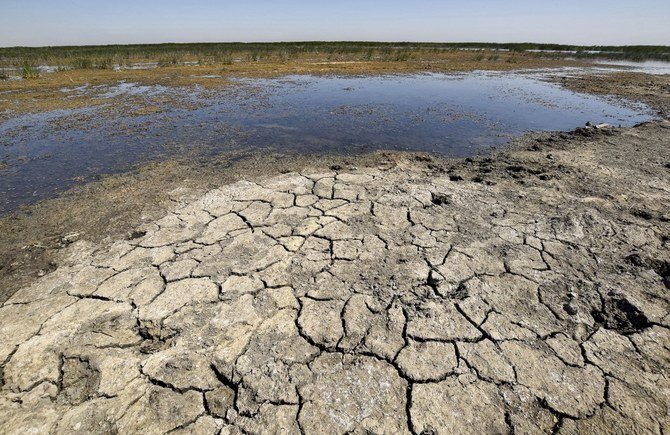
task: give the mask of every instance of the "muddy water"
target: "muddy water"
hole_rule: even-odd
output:
[[[239,85],[220,92],[153,87],[122,83],[95,90],[104,107],[56,111],[12,118],[0,124],[0,175],[0,214],[26,204],[54,196],[60,191],[103,174],[123,171],[145,162],[184,156],[204,157],[223,152],[274,151],[284,153],[354,153],[381,149],[427,151],[450,156],[469,156],[503,144],[512,137],[533,130],[569,130],[588,122],[629,126],[652,118],[649,109],[644,106],[577,94],[529,75],[514,73],[475,73],[460,75],[426,74],[376,77],[327,77],[293,76],[276,79],[242,80]],[[140,114],[127,110],[107,111],[127,98],[145,98],[159,101],[156,112]],[[95,91],[86,87],[63,89],[64,99],[70,94]]]
[[[608,68],[618,71],[624,71],[641,73],[655,75],[670,75],[670,62],[662,61],[647,61],[637,62],[621,60],[597,60],[596,63],[608,66]]]

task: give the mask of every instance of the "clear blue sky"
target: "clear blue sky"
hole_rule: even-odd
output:
[[[550,42],[580,44],[655,44],[670,45],[670,0],[384,0],[222,0],[0,0],[0,46],[175,42],[342,40],[411,41],[443,41]]]

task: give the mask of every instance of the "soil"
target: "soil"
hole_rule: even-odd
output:
[[[8,433],[42,432],[327,433],[359,432],[386,433],[668,433],[670,342],[670,122],[660,120],[627,129],[584,127],[573,132],[529,134],[494,155],[450,161],[429,155],[389,153],[347,157],[233,156],[207,165],[172,161],[94,183],[0,221],[4,256],[2,272],[0,414]],[[625,76],[631,84],[614,89],[588,76],[581,86],[625,96],[641,95],[660,112],[668,102],[663,78]]]
[[[202,192],[215,187],[243,179],[252,181],[273,174],[285,173],[310,168],[326,170],[331,167],[365,167],[392,164],[402,153],[371,153],[357,156],[327,155],[319,156],[289,155],[224,155],[208,161],[176,160],[146,165],[133,172],[103,177],[100,181],[92,182],[75,188],[56,198],[25,207],[13,214],[0,218],[0,244],[4,247],[0,252],[0,302],[7,300],[14,292],[54,269],[56,265],[55,258],[60,250],[68,245],[68,236],[93,242],[124,237],[141,224],[161,216],[174,201],[174,191]]]
[[[605,74],[594,74],[582,76],[572,76],[559,79],[560,83],[567,88],[578,92],[612,96],[617,97],[624,97],[631,100],[646,103],[655,110],[661,118],[670,118],[670,75],[650,75],[641,73],[621,72]]]
[[[95,243],[106,238],[120,238],[147,220],[160,216],[171,202],[169,192],[181,187],[200,191],[242,179],[255,180],[260,177],[310,168],[316,170],[337,167],[375,166],[402,158],[403,153],[374,153],[354,156],[328,155],[319,156],[283,155],[223,155],[211,161],[177,160],[147,165],[133,172],[103,177],[101,181],[89,183],[71,190],[57,198],[41,202],[0,219],[0,244],[4,247],[0,254],[0,302],[4,302],[14,292],[55,267],[54,255],[63,247],[62,237],[73,234]],[[644,102],[657,111],[665,114],[670,106],[669,77],[627,73],[614,73],[606,76],[592,75],[565,78],[560,81],[562,85],[577,91],[604,95]],[[440,159],[437,155],[430,159]]]
[[[593,65],[587,61],[562,59],[552,59],[527,53],[499,53],[453,52],[439,52],[417,53],[414,59],[406,61],[354,60],[324,57],[302,57],[285,61],[270,60],[255,62],[246,61],[229,64],[213,64],[174,66],[140,70],[71,70],[44,74],[37,79],[0,81],[0,121],[21,114],[60,109],[70,109],[105,104],[106,100],[98,98],[96,91],[82,93],[78,95],[65,94],[61,91],[68,88],[75,89],[84,86],[91,88],[115,84],[122,81],[147,85],[160,85],[189,89],[196,88],[214,91],[234,85],[230,78],[254,78],[275,77],[296,74],[329,75],[358,75],[427,72],[455,72],[480,70],[504,71],[533,68],[582,67]],[[152,108],[153,102],[138,98],[134,103],[145,104],[147,109]]]

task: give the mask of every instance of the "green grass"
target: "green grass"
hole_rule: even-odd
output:
[[[410,60],[411,56],[411,53],[407,50],[396,50],[393,55],[392,60],[398,62],[404,62]]]
[[[38,68],[33,64],[27,61],[24,61],[21,66],[21,74],[24,79],[32,79],[39,78],[40,74]]]
[[[110,69],[114,66],[114,61],[112,57],[108,56],[107,57],[103,57],[95,60],[94,63],[96,69]]]
[[[76,58],[70,62],[70,66],[75,69],[89,69],[93,68],[93,63],[92,59],[83,57],[78,57]]]
[[[214,57],[214,62],[217,63],[225,65],[230,65],[234,63],[234,59],[232,53],[228,53],[226,52],[221,54]]]
[[[246,57],[247,61],[252,62],[257,62],[269,57],[269,52],[264,53],[258,50],[254,50],[250,52],[248,52]]]
[[[647,59],[670,60],[670,46],[578,46],[551,44],[517,43],[502,44],[496,43],[464,43],[376,42],[278,42],[274,43],[213,43],[84,46],[30,47],[18,47],[0,48],[0,66],[21,67],[25,61],[34,64],[65,65],[75,68],[91,69],[98,68],[110,68],[115,64],[125,65],[141,61],[153,61],[165,66],[177,64],[187,60],[201,60],[205,63],[230,63],[234,57],[254,63],[263,60],[288,60],[303,54],[317,55],[322,58],[336,58],[343,54],[363,60],[375,59],[404,61],[412,58],[412,54],[419,50],[436,52],[466,49],[508,50],[514,52],[523,52],[529,50],[546,50],[575,51],[570,56],[582,58],[604,57],[614,59],[642,60]],[[536,56],[552,58],[564,56],[560,53],[537,53]],[[606,53],[595,54],[588,51],[602,51]]]
[[[64,63],[71,68],[76,69],[109,69],[113,67],[114,63],[114,59],[109,56],[105,57],[98,58],[88,57],[77,57],[71,60],[63,62]]]

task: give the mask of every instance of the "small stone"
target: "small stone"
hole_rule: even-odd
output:
[[[81,236],[80,233],[71,233],[60,238],[62,244],[64,245],[68,245],[73,243],[79,240]]]

